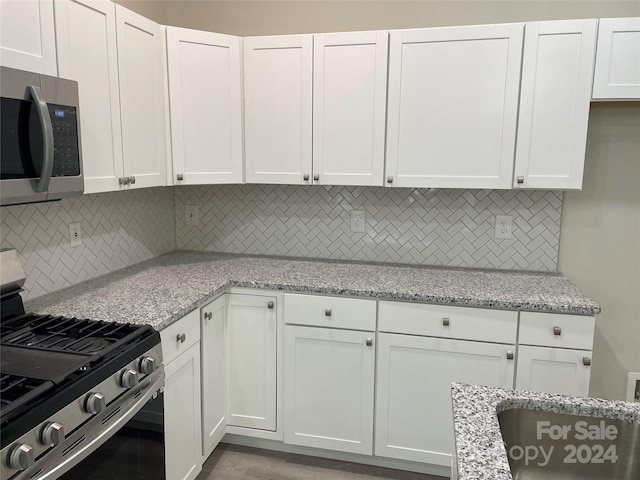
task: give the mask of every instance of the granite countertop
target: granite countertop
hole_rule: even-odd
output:
[[[640,423],[640,404],[591,398],[568,396],[455,383],[452,386],[452,397],[456,451],[458,470],[458,480],[511,480],[512,476],[498,420],[497,414],[503,411],[516,408],[607,418]]]
[[[413,266],[295,259],[182,251],[176,251],[26,302],[27,309],[36,312],[149,325],[161,329],[219,295],[227,287],[250,287],[297,292],[344,295],[456,305],[518,310],[595,315],[601,309],[562,274]]]

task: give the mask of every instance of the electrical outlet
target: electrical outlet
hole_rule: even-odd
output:
[[[199,217],[198,206],[194,205],[186,205],[185,208],[185,224],[188,226],[199,226]]]
[[[69,235],[70,243],[71,247],[76,247],[81,245],[82,243],[80,224],[78,221],[77,223],[73,223],[69,224]]]
[[[351,211],[351,232],[357,233],[361,233],[365,232],[365,211]]]
[[[497,239],[512,239],[513,217],[509,216],[498,215],[495,222],[495,233],[494,237]]]
[[[627,377],[628,377],[626,401],[631,402],[636,402],[640,403],[640,372],[628,372]]]

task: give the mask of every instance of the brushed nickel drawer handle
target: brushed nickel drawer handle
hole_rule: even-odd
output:
[[[445,317],[445,318],[442,319],[442,322],[443,326],[449,326],[450,324],[450,319]]]
[[[326,308],[325,311],[325,316],[330,317],[332,315],[332,311],[331,308]]]
[[[591,358],[589,357],[583,357],[583,364],[586,366],[590,366],[591,364]]]
[[[366,341],[366,345],[370,347],[373,345],[373,342],[372,338],[367,338]]]
[[[204,315],[204,319],[207,320],[211,320],[212,318],[212,312],[205,312]]]
[[[177,342],[184,343],[186,339],[186,335],[183,333],[181,334],[177,334],[176,339]]]
[[[513,360],[514,358],[514,353],[511,351],[507,351],[507,352],[506,356],[507,360]]]
[[[273,301],[269,301],[267,304],[267,308],[269,309],[273,309],[274,307],[274,303]]]
[[[559,327],[554,327],[553,330],[554,335],[559,336],[561,335],[561,328]]]
[[[309,174],[304,174],[303,177],[303,181],[308,181],[309,179]]]

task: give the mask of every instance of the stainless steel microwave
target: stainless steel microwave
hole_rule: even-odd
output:
[[[84,189],[78,110],[78,83],[73,81],[0,66],[0,194],[2,206],[54,200],[82,194]]]

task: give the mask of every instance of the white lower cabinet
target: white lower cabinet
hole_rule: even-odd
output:
[[[277,353],[277,297],[273,296],[228,294],[227,306],[227,425],[270,431],[276,431]]]
[[[201,432],[200,375],[200,355],[199,310],[195,310],[180,320],[166,328],[161,333],[163,356],[165,367],[164,407],[165,429],[165,448],[166,478],[173,480],[194,480],[201,470],[202,462]]]
[[[518,364],[516,380],[516,390],[530,390],[551,393],[580,396],[588,396],[591,358],[591,351],[587,351],[542,347],[520,346],[518,352]]]
[[[513,387],[514,371],[514,359],[507,353],[515,350],[514,345],[474,342],[427,337],[381,333],[378,337],[375,455],[447,466],[451,466],[451,456],[454,452],[453,421],[451,401],[451,382],[460,382],[508,388]]]
[[[375,358],[374,332],[366,332],[288,325],[285,329],[284,403],[284,443],[368,455],[372,455],[373,435],[374,371]]]
[[[204,460],[211,454],[226,432],[226,315],[226,297],[222,296],[201,309],[201,332],[202,360],[201,364],[202,392],[202,453]]]

